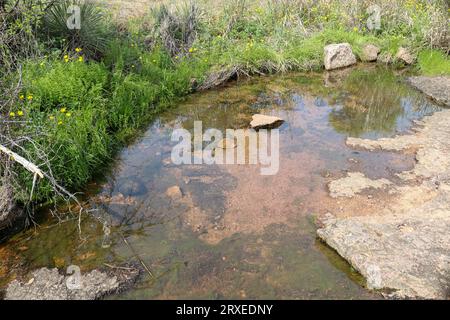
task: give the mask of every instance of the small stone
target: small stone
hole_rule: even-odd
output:
[[[406,48],[400,47],[396,55],[396,58],[401,61],[408,65],[409,65],[413,64],[414,60],[415,60],[413,56]]]
[[[376,61],[380,52],[380,48],[377,47],[377,46],[370,44],[367,45],[362,48],[361,60],[367,62],[372,62]]]
[[[256,130],[258,129],[269,128],[275,128],[281,125],[284,121],[284,120],[278,117],[259,114],[256,114],[252,116],[252,120],[250,124],[251,127]]]
[[[165,194],[173,200],[180,200],[183,196],[181,189],[177,186],[173,186],[169,188],[168,188]]]

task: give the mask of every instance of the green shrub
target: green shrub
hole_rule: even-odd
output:
[[[100,57],[105,51],[108,45],[108,41],[110,37],[110,30],[105,20],[105,16],[98,6],[98,5],[91,1],[75,0],[61,0],[52,4],[44,18],[44,29],[49,37],[61,44],[63,50],[72,51],[78,48],[83,48],[84,53],[90,57]],[[80,28],[69,29],[67,25],[67,21],[69,17],[68,10],[71,5],[77,5],[80,9],[80,17],[81,19]]]
[[[119,77],[111,96],[107,111],[109,127],[113,132],[118,132],[120,136],[119,138],[122,142],[139,127],[143,124],[143,118],[147,119],[151,113],[151,106],[155,103],[158,92],[158,87],[150,82],[145,80],[137,75],[133,74],[123,77]]]
[[[104,104],[103,94],[108,80],[108,73],[105,67],[97,63],[86,63],[75,60],[67,62],[63,61],[46,61],[29,63],[24,68],[24,81],[25,87],[23,95],[33,95],[32,106],[40,110],[46,112],[64,107],[74,109],[78,109],[83,108],[87,105],[100,105]]]

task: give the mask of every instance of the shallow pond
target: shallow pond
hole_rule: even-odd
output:
[[[88,201],[93,217],[85,216],[81,223],[82,236],[78,232],[77,218],[58,225],[56,218],[48,218],[37,228],[21,233],[0,247],[0,283],[12,277],[19,266],[31,269],[43,266],[65,268],[72,264],[80,265],[83,270],[128,262],[142,262],[149,268],[135,288],[114,298],[200,298],[331,299],[380,298],[377,294],[364,288],[364,280],[333,251],[316,239],[315,219],[326,212],[342,209],[338,200],[332,199],[327,195],[327,183],[349,171],[362,171],[372,178],[392,177],[395,173],[411,168],[414,162],[413,156],[391,153],[356,151],[346,147],[345,140],[348,136],[371,138],[387,137],[407,131],[414,120],[436,111],[437,107],[404,84],[401,77],[390,70],[372,65],[331,73],[309,74],[292,74],[238,81],[220,89],[191,95],[188,99],[161,115],[135,143],[122,151],[103,181],[90,184]],[[277,175],[261,176],[259,165],[174,165],[171,161],[172,147],[171,134],[176,127],[193,131],[194,121],[202,121],[203,128],[232,129],[247,128],[254,113],[280,116],[287,121],[280,127],[280,167]],[[181,189],[182,197],[168,194],[167,190],[175,185]]]

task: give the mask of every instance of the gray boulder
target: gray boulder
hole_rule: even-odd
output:
[[[380,52],[380,48],[377,47],[377,46],[370,44],[363,46],[361,57],[361,60],[367,62],[372,62],[377,61],[378,57],[378,55]]]
[[[324,51],[324,62],[326,70],[331,70],[351,66],[357,62],[355,55],[354,55],[350,44],[346,43],[341,43],[339,44],[332,44],[325,46]]]

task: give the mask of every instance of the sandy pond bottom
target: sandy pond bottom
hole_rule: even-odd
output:
[[[367,201],[333,199],[328,195],[327,183],[348,173],[358,171],[373,179],[388,178],[395,182],[394,174],[412,168],[414,161],[413,155],[392,153],[360,151],[346,147],[345,140],[348,136],[368,138],[389,137],[408,130],[414,121],[439,109],[401,82],[401,77],[381,67],[367,66],[333,73],[319,74],[296,74],[239,81],[219,90],[195,94],[157,119],[140,139],[122,152],[103,182],[93,183],[90,188],[97,191],[88,198],[94,217],[86,218],[82,221],[83,239],[78,236],[77,220],[55,226],[54,219],[47,219],[41,227],[22,233],[0,247],[0,283],[15,276],[20,266],[31,269],[43,266],[65,268],[72,264],[80,265],[83,270],[142,259],[154,276],[145,273],[135,288],[115,298],[188,298],[345,299],[366,299],[379,298],[379,294],[365,290],[363,279],[333,251],[316,239],[315,219],[331,211],[340,216],[370,214],[380,209],[372,191],[367,191]],[[203,121],[203,128],[231,129],[246,128],[255,112],[277,116],[287,120],[280,128],[280,171],[274,176],[260,176],[260,167],[255,165],[173,165],[170,160],[172,148],[176,143],[169,141],[174,128],[193,130],[194,121]],[[167,189],[174,186],[181,188],[182,197],[174,198],[167,195]],[[111,227],[111,233],[105,232],[104,223]]]

